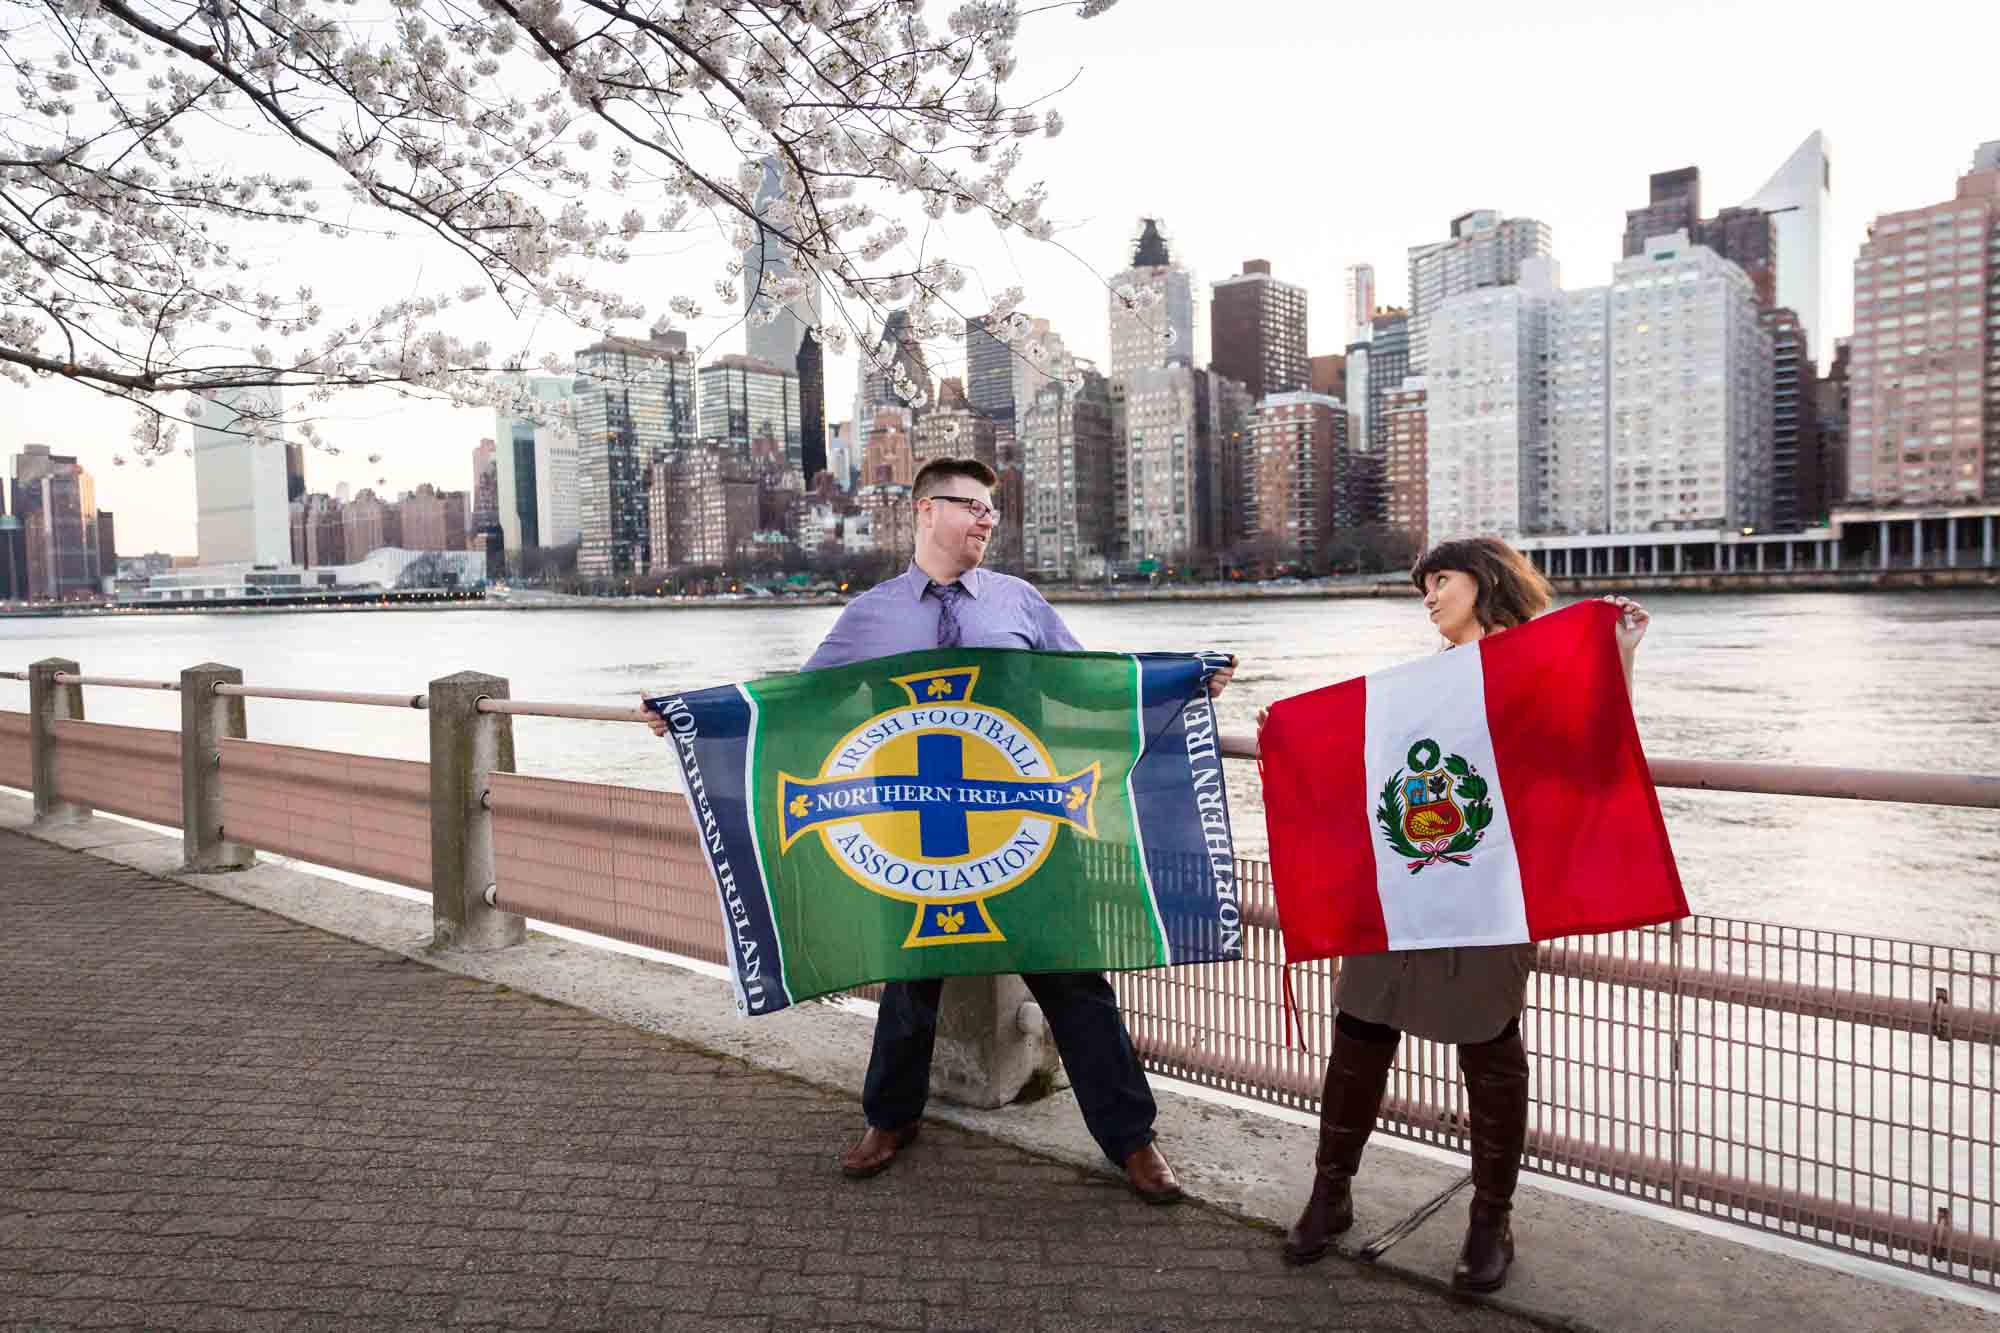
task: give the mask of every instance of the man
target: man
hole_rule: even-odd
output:
[[[1083,648],[1038,590],[1021,579],[980,569],[999,517],[992,503],[995,472],[977,460],[943,458],[924,465],[913,482],[917,545],[910,569],[852,601],[802,669],[810,671],[933,646],[1073,651]],[[1123,1169],[1130,1187],[1147,1203],[1172,1204],[1182,1197],[1180,1184],[1154,1140],[1155,1103],[1125,1028],[1112,987],[1102,973],[1043,973],[1023,977],[1045,1015],[1090,1132],[1109,1160]],[[841,1170],[851,1178],[869,1178],[884,1170],[917,1135],[926,1104],[942,981],[934,980],[890,983],[884,987],[862,1098],[867,1127],[859,1141],[840,1157]],[[1211,676],[1211,692],[1219,695],[1233,671],[1227,668]]]

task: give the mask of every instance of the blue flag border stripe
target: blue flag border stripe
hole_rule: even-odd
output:
[[[1146,672],[1144,664],[1137,654],[1127,654],[1132,670],[1133,702],[1129,713],[1132,742],[1132,759],[1124,773],[1123,786],[1133,831],[1138,868],[1145,887],[1146,898],[1151,914],[1161,966],[1174,963],[1172,947],[1161,911],[1146,851],[1143,825],[1133,781],[1137,766],[1145,755],[1147,738],[1144,733]]]
[[[758,883],[763,891],[766,919],[770,924],[770,935],[777,958],[777,977],[786,994],[789,1008],[789,981],[785,964],[783,934],[777,927],[778,915],[768,879],[758,826],[757,791],[761,713],[757,701],[740,682],[734,687],[749,708],[749,724],[745,741],[744,796],[748,830],[756,866]]]

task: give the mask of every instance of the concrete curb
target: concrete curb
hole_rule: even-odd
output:
[[[1507,1290],[1486,1302],[1554,1328],[1679,1331],[1767,1326],[1882,1332],[2000,1327],[2000,1297],[1716,1223],[1663,1218],[1663,1210],[1622,1206],[1597,1193],[1531,1176],[1523,1180],[1514,1220],[1521,1251]],[[369,891],[274,860],[234,873],[183,874],[181,839],[105,817],[43,831],[33,831],[31,802],[0,790],[0,828],[15,830],[456,973],[494,982],[852,1096],[867,1059],[871,1022],[856,1005],[811,1003],[753,1022],[738,1019],[726,985],[717,977],[538,932],[523,945],[493,953],[432,953],[429,904]],[[1316,1137],[1303,1116],[1233,1107],[1158,1086],[1160,1139],[1194,1200],[1275,1232],[1289,1223],[1303,1196]],[[1356,1228],[1341,1240],[1346,1255],[1409,1214],[1465,1172],[1463,1160],[1378,1136],[1356,1187]],[[1082,1169],[1109,1174],[1066,1092],[1036,1103],[987,1111],[933,1104],[928,1115]],[[1427,1286],[1446,1288],[1464,1224],[1463,1194],[1384,1256],[1379,1265]],[[843,1143],[826,1144],[829,1170]]]

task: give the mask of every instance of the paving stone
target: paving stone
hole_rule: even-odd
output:
[[[896,1169],[868,1183],[847,1182],[833,1165],[860,1118],[853,1100],[498,987],[447,974],[185,887],[0,830],[0,1296],[0,1326],[54,1329],[133,1325],[197,1329],[671,1328],[678,1333],[819,1328],[983,1329],[1528,1328],[1519,1320],[1336,1258],[1300,1274],[1278,1264],[1274,1234],[1198,1207],[1156,1211],[1092,1176],[945,1125],[934,1126]]]

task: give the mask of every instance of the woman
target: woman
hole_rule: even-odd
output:
[[[1350,1183],[1382,1103],[1401,1033],[1457,1044],[1468,1097],[1474,1193],[1465,1241],[1453,1275],[1454,1288],[1487,1293],[1503,1286],[1514,1251],[1509,1215],[1524,1146],[1528,1108],[1528,1064],[1518,1025],[1537,946],[1525,944],[1371,954],[1342,959],[1335,995],[1336,1029],[1323,1087],[1316,1169],[1310,1199],[1284,1240],[1284,1258],[1295,1265],[1313,1262],[1326,1254],[1330,1239],[1353,1223]],[[1527,559],[1497,538],[1446,541],[1423,556],[1411,573],[1447,651],[1525,623],[1550,605],[1550,587]],[[1634,651],[1645,634],[1649,615],[1628,598],[1608,597],[1623,612],[1616,632],[1629,692]]]

